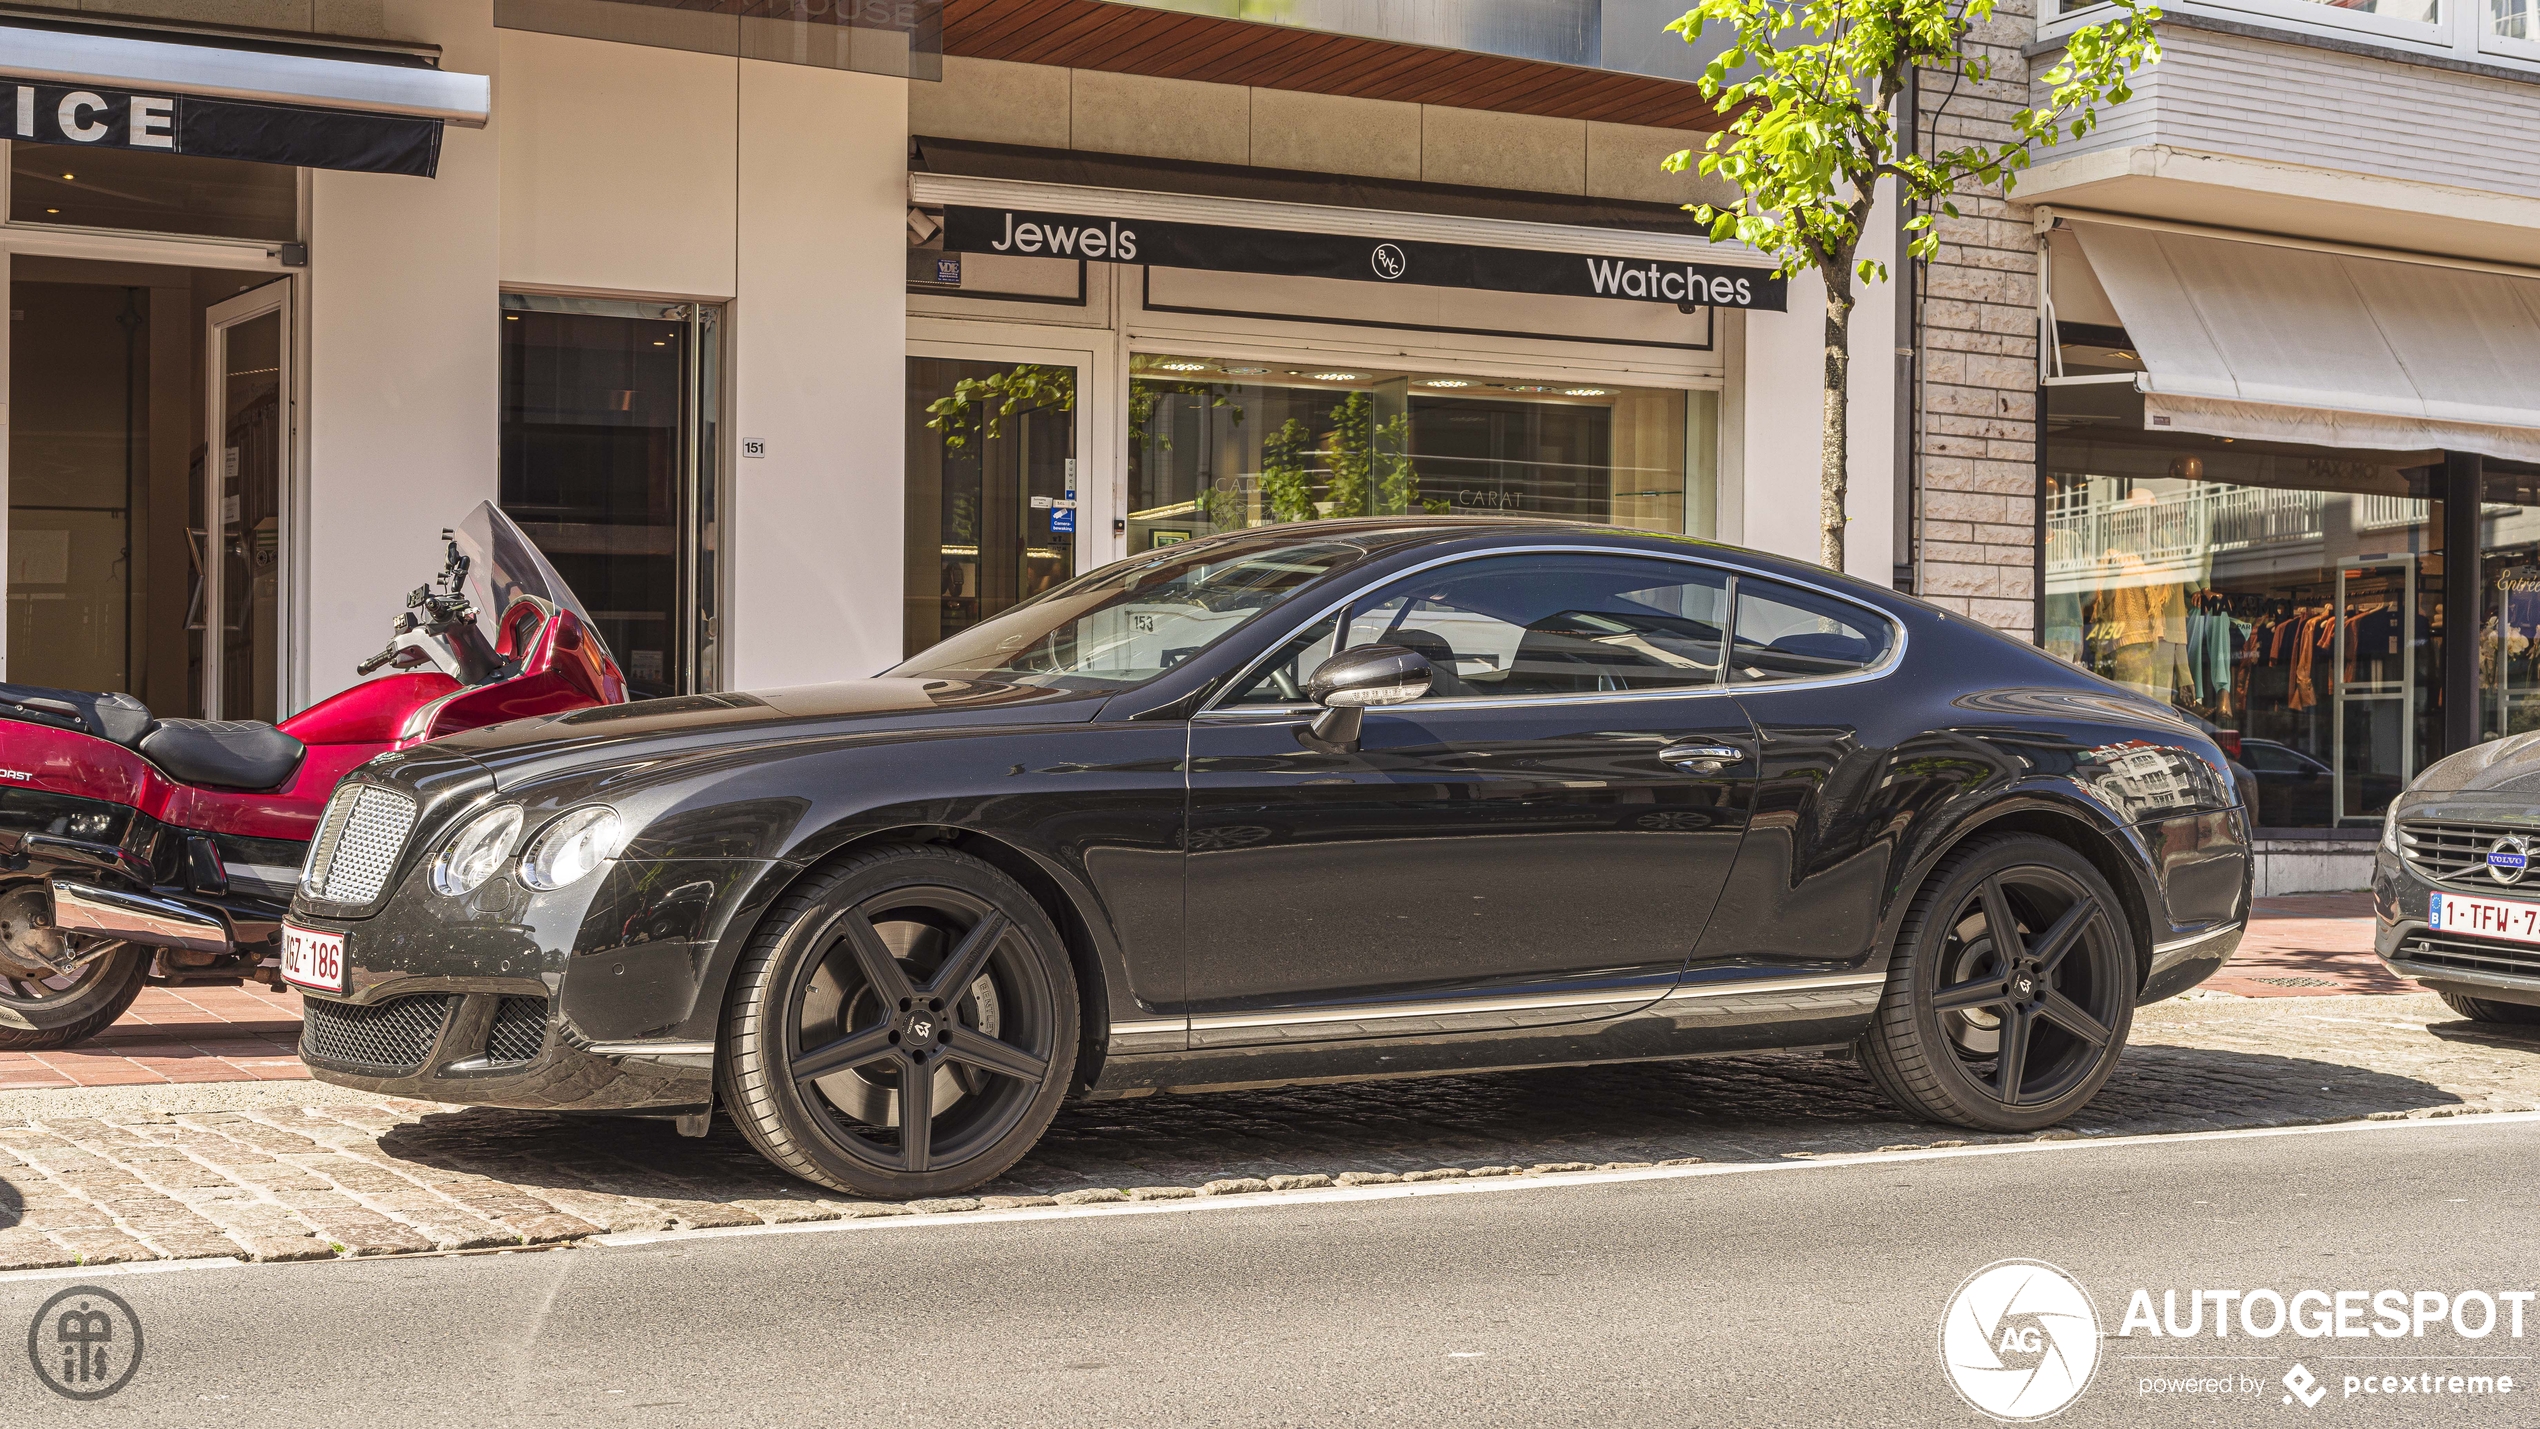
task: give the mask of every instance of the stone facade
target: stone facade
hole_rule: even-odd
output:
[[[1918,594],[2007,632],[2033,637],[2038,418],[2037,255],[2028,206],[2006,201],[1999,189],[1970,189],[1956,197],[1960,217],[1938,216],[1939,251],[1919,274],[1920,409],[1915,426],[1920,484]],[[1924,150],[2013,138],[2009,120],[2029,99],[2024,43],[2033,34],[2033,0],[2004,0],[1991,19],[1977,27],[1969,48],[1991,59],[1994,78],[1980,85],[1926,72],[1920,85]]]

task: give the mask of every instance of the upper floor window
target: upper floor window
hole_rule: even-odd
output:
[[[2465,4],[2440,0],[2170,0],[2163,8],[2174,19],[2186,20],[2198,15],[2376,44],[2383,56],[2403,60],[2410,54],[2456,57],[2540,74],[2540,0],[2469,0]],[[2082,25],[2100,22],[2113,12],[2105,0],[2058,0],[2040,11],[2039,35],[2050,41]]]

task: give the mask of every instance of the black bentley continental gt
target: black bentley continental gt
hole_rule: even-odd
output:
[[[2250,902],[2249,830],[2217,746],[2166,708],[1956,615],[1816,568],[1697,540],[1544,521],[1404,518],[1283,525],[1178,544],[1086,574],[865,681],[618,705],[482,729],[372,761],[330,804],[290,921],[336,988],[308,991],[303,1056],[325,1081],[454,1103],[673,1117],[699,1135],[720,1107],[771,1160],[821,1185],[872,1196],[937,1196],[986,1182],[1030,1150],[1062,1100],[1733,1053],[1846,1047],[1911,1115],[1991,1131],[2042,1129],[2083,1107],[2112,1072],[2138,1005],[2196,985],[2235,949]]]

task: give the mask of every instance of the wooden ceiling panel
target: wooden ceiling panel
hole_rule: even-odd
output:
[[[1688,129],[1714,129],[1723,122],[1695,85],[1680,81],[1157,10],[1093,0],[946,0],[943,11],[944,52],[950,55],[1459,107]]]

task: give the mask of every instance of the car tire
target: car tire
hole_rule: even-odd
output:
[[[1952,851],[1931,872],[1908,908],[1873,1023],[1856,1046],[1861,1064],[1885,1094],[1912,1116],[1992,1132],[2034,1131],[2060,1122],[2091,1101],[2113,1071],[2129,1030],[2140,973],[2125,910],[2094,865],[2067,846],[2040,836],[1981,838]],[[2000,928],[2012,930],[2006,957]]]
[[[1065,946],[1045,910],[1012,878],[981,860],[941,846],[898,845],[857,854],[806,878],[775,905],[739,960],[725,1006],[717,1081],[722,1104],[756,1149],[791,1174],[852,1195],[888,1198],[943,1197],[987,1182],[1013,1166],[1044,1134],[1073,1078],[1080,1024],[1077,989]]]
[[[82,1043],[116,1021],[137,997],[152,959],[152,949],[122,942],[78,967],[67,985],[56,987],[54,981],[12,976],[0,967],[0,1051],[44,1051],[70,1047]]]
[[[2486,999],[2445,991],[2437,993],[2442,1001],[2463,1017],[2474,1021],[2497,1024],[2529,1026],[2540,1026],[2540,1006]]]

